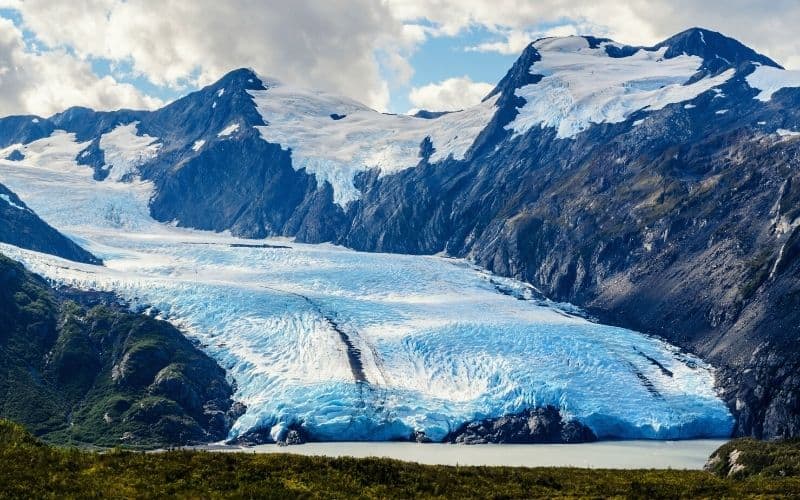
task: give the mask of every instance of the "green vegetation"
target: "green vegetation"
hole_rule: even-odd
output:
[[[225,372],[172,326],[144,315],[131,313],[116,303],[112,294],[54,290],[42,279],[28,272],[19,264],[0,255],[0,416],[25,425],[31,432],[50,442],[65,444],[120,445],[151,447],[223,439],[229,427],[232,389],[225,379]]]
[[[18,425],[0,420],[0,498],[96,498],[100,497],[151,498],[175,497],[188,498],[248,497],[263,498],[350,498],[499,498],[574,497],[694,498],[791,497],[800,495],[800,477],[756,472],[741,478],[724,478],[702,471],[642,470],[596,470],[569,468],[535,468],[427,466],[385,459],[360,459],[179,451],[159,453],[128,452],[117,450],[102,454],[74,449],[62,449],[41,444]],[[796,474],[797,447],[791,452],[768,451],[769,456],[794,460]],[[759,447],[765,443],[747,441],[748,446]],[[782,445],[768,445],[779,451]]]
[[[800,440],[792,440],[781,442],[767,442],[750,439],[737,439],[725,444],[716,451],[709,460],[709,468],[716,474],[722,477],[747,478],[755,476],[770,477],[800,477]]]

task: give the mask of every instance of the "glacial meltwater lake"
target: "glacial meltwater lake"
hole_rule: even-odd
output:
[[[432,465],[494,466],[547,467],[569,466],[587,468],[631,469],[702,469],[709,456],[727,441],[715,439],[666,441],[644,440],[609,441],[581,444],[496,444],[474,445],[442,444],[423,444],[407,442],[340,442],[310,443],[293,446],[263,445],[252,447],[218,446],[213,445],[199,448],[204,450],[220,452],[267,453],[286,453],[310,456],[340,457],[345,456],[360,458],[371,457],[381,457]]]

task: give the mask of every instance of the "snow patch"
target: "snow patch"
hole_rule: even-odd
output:
[[[728,113],[729,110],[727,109],[723,109],[715,112],[715,114],[719,115],[723,115],[727,113]]]
[[[18,205],[6,194],[0,194],[0,200],[3,200],[7,204],[14,208],[25,211],[26,209],[25,207]]]
[[[571,138],[597,123],[620,123],[637,110],[653,111],[662,109],[668,105],[690,100],[730,79],[736,73],[732,69],[712,78],[704,78],[689,85],[684,85],[702,66],[703,58],[685,55],[669,59],[664,58],[667,47],[654,51],[641,49],[629,57],[610,58],[605,51],[605,43],[594,49],[583,36],[541,40],[533,45],[542,57],[530,69],[531,74],[544,76],[539,82],[521,87],[515,93],[526,100],[517,117],[506,128],[514,131],[516,135],[523,134],[535,126],[556,128],[558,138]]]
[[[457,160],[464,159],[468,150],[495,113],[497,96],[472,108],[431,119],[416,118],[411,116],[379,113],[353,100],[321,92],[286,86],[277,81],[263,79],[266,90],[250,90],[260,114],[268,125],[256,127],[264,140],[292,150],[292,163],[295,170],[303,169],[316,176],[318,187],[327,182],[333,187],[335,203],[343,207],[361,196],[352,182],[357,172],[378,168],[382,176],[416,166],[421,161],[420,145],[427,136],[435,149],[429,160],[432,164],[451,157]],[[345,117],[338,120],[330,119],[333,114]]]
[[[688,104],[684,105],[684,109],[693,109],[697,107],[696,105],[689,103],[691,104]]]
[[[229,136],[239,130],[240,125],[238,124],[240,123],[232,123],[225,128],[217,134],[217,137],[225,137]]]
[[[36,140],[27,144],[17,144],[11,145],[4,149],[0,150],[0,158],[6,158],[15,150],[19,150],[24,155],[23,165],[47,165],[51,168],[58,169],[70,169],[76,166],[75,159],[80,152],[89,146],[90,142],[78,143],[75,139],[75,134],[60,130],[55,130],[50,136]]]
[[[137,167],[156,157],[161,146],[156,138],[146,135],[138,135],[137,127],[139,122],[134,122],[126,125],[119,125],[110,132],[102,135],[99,142],[99,147],[104,153],[105,163],[103,170],[110,170],[108,177],[109,180],[118,182],[130,174],[135,174]]]
[[[218,98],[221,98],[224,94],[226,89],[222,88],[218,90],[216,94]]]
[[[199,140],[195,141],[193,145],[192,146],[192,150],[196,152],[200,150],[205,144],[206,142],[203,138]]]
[[[777,129],[776,133],[781,137],[795,137],[800,136],[800,132],[792,130],[784,129]]]
[[[38,118],[34,118],[30,121],[32,121],[32,123],[39,123],[39,119]]]
[[[153,188],[152,183],[135,180],[125,183],[94,181],[93,170],[77,163],[76,156],[90,145],[90,141],[78,142],[73,134],[56,129],[50,137],[40,139],[24,145],[14,145],[9,147],[26,151],[26,158],[20,162],[0,161],[0,178],[8,181],[7,186],[13,191],[43,220],[56,223],[60,232],[81,241],[84,246],[91,247],[94,238],[85,233],[107,233],[113,231],[124,231],[130,233],[142,230],[143,221],[152,226],[148,204]],[[35,201],[29,205],[27,197]],[[0,158],[6,156],[0,150]],[[107,248],[97,250],[107,252]]]
[[[785,70],[769,66],[759,65],[754,72],[747,76],[746,80],[749,86],[761,91],[754,97],[763,102],[768,102],[776,92],[784,88],[791,88],[800,87],[800,70]]]

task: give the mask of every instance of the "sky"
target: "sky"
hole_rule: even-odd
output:
[[[418,109],[455,110],[475,104],[490,91],[529,42],[539,37],[578,34],[603,36],[632,45],[651,45],[689,27],[699,26],[724,33],[769,56],[787,68],[800,69],[800,0],[522,0],[0,0],[0,115],[19,114],[49,115],[78,104],[100,110],[155,108],[213,82],[234,68],[249,67],[266,77],[277,78],[287,84],[323,90],[351,97],[380,111],[403,113]]]

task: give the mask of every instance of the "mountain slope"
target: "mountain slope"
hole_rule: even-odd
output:
[[[168,323],[129,311],[129,306],[112,294],[63,288],[54,289],[43,279],[25,270],[23,266],[0,253],[0,416],[23,424],[34,433],[51,441],[113,446],[120,444],[159,446],[223,439],[242,408],[231,401],[233,390],[220,367]],[[47,224],[12,192],[0,183],[0,242],[96,266],[102,262]]]
[[[286,86],[244,70],[234,71],[215,84],[153,112],[96,113],[89,110],[71,110],[38,124],[74,134],[69,153],[94,169],[96,179],[128,180],[137,174],[156,185],[149,209],[157,220],[255,238],[279,234],[307,242],[331,241],[361,250],[431,254],[441,252],[468,259],[492,271],[532,283],[550,297],[584,306],[606,321],[661,336],[711,361],[721,369],[719,382],[737,422],[737,434],[770,437],[796,436],[800,428],[797,367],[800,331],[799,218],[800,77],[732,39],[707,30],[690,29],[652,47],[632,47],[592,37],[545,39],[532,43],[485,101],[472,109],[426,118],[382,115],[348,99]],[[3,138],[2,158],[42,148],[18,146],[20,134]]]
[[[159,446],[218,440],[225,437],[235,415],[230,398],[232,389],[225,379],[224,371],[169,324],[141,315],[131,313],[110,294],[51,289],[42,279],[26,271],[21,265],[0,254],[0,415],[23,424],[34,433],[52,441],[87,443],[104,446],[123,444]]]
[[[78,262],[97,264],[101,263],[101,261],[47,224],[43,221],[19,199],[16,194],[7,189],[4,185],[0,184],[0,242],[54,255]]]

